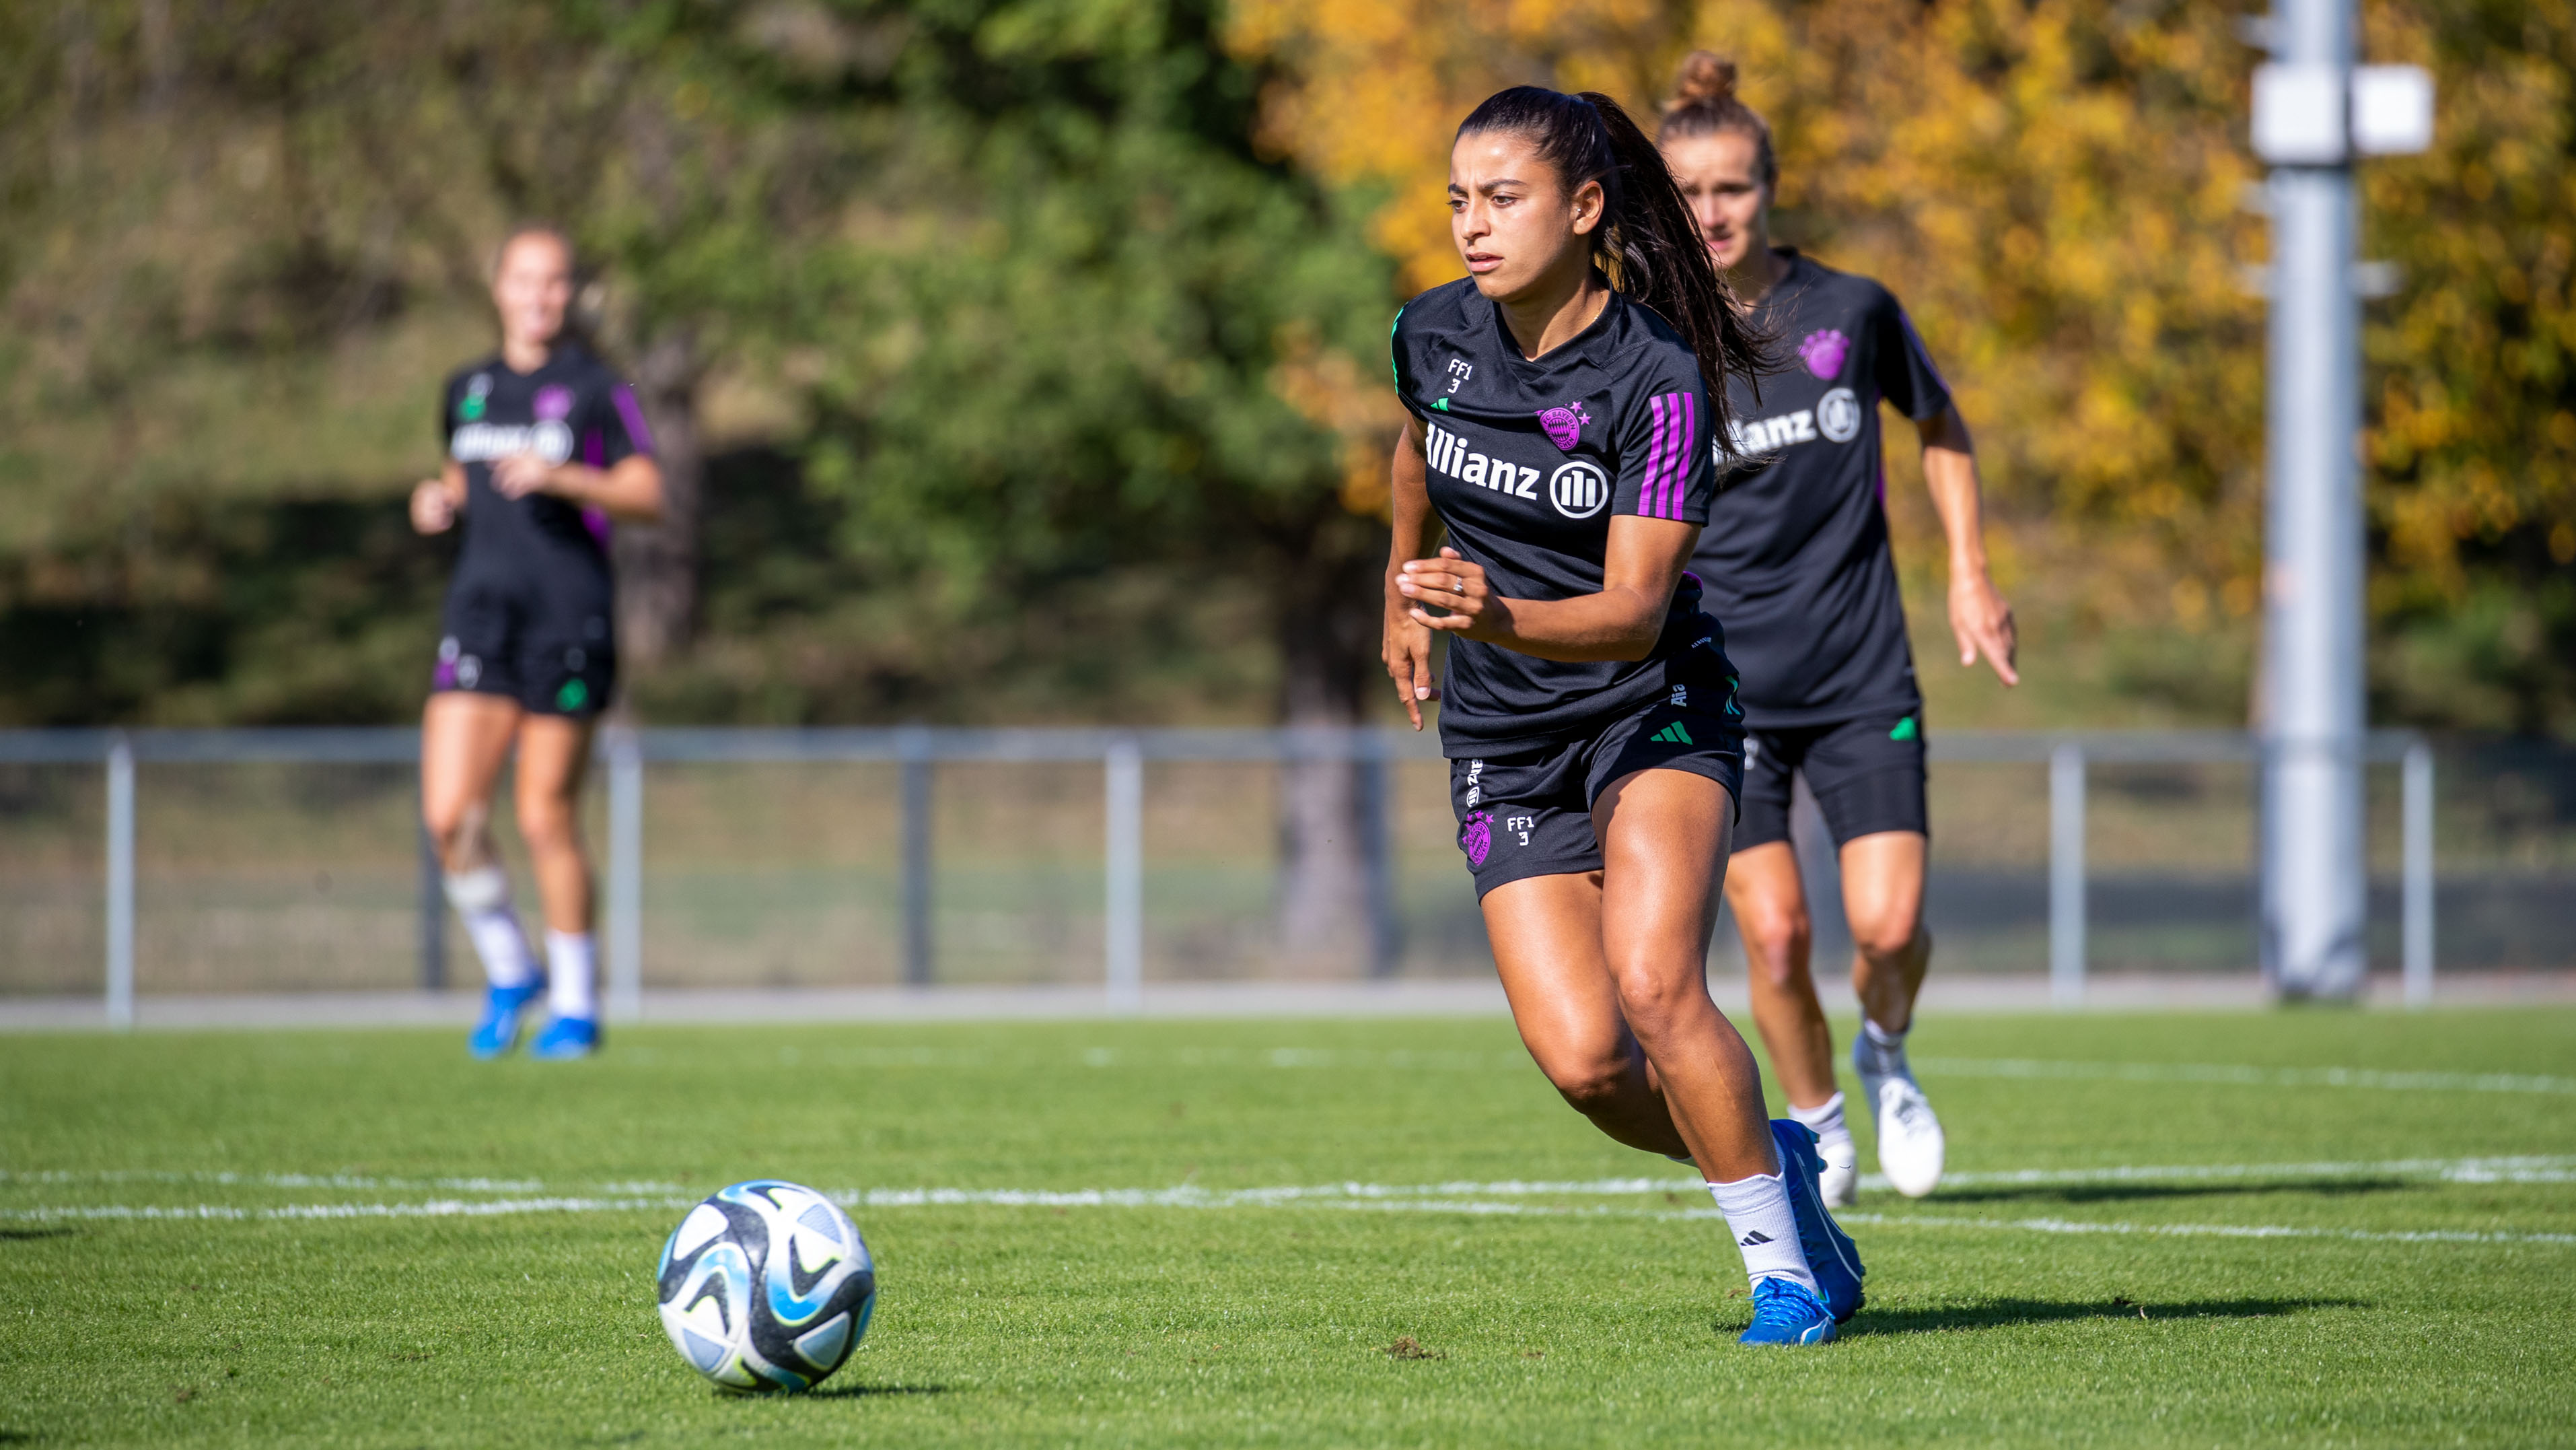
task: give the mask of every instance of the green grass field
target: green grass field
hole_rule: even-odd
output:
[[[785,1445],[2567,1444],[2576,1428],[2576,1011],[1939,1018],[1916,1034],[1920,1072],[1951,1130],[1953,1184],[1920,1204],[1873,1190],[1846,1219],[1868,1259],[1870,1303],[1837,1346],[1797,1353],[1735,1346],[1749,1312],[1737,1257],[1686,1171],[1604,1141],[1554,1100],[1501,1020],[1095,1023],[630,1030],[590,1064],[468,1063],[455,1036],[386,1032],[10,1037],[0,1060],[0,1444],[689,1445],[749,1436]],[[680,1362],[655,1321],[649,1279],[662,1238],[694,1198],[748,1176],[783,1176],[847,1196],[881,1264],[880,1314],[852,1363],[814,1395],[757,1401],[718,1396]],[[1429,1357],[1385,1352],[1409,1335]]]

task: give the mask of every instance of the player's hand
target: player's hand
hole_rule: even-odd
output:
[[[2007,686],[2017,685],[2017,631],[2012,611],[1983,570],[1969,575],[1954,574],[1949,591],[1949,615],[1963,666],[1973,665],[1981,654]]]
[[[1441,691],[1431,668],[1432,632],[1410,618],[1411,603],[1399,594],[1389,594],[1382,634],[1382,660],[1416,731],[1423,729],[1422,705],[1441,699]]]
[[[558,491],[555,468],[534,452],[523,452],[498,459],[492,464],[492,485],[504,498],[517,499],[537,493]]]
[[[1464,560],[1456,549],[1444,546],[1438,558],[1410,560],[1402,566],[1395,586],[1410,604],[1408,617],[1423,628],[1489,640],[1510,623],[1501,599],[1491,592],[1483,566]]]
[[[454,525],[458,510],[442,479],[428,479],[418,482],[410,495],[409,510],[412,525],[419,534],[432,535],[444,532]]]

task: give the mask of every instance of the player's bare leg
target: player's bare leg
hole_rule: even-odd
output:
[[[1622,778],[1602,794],[1592,813],[1605,864],[1600,872],[1541,876],[1505,883],[1483,897],[1489,934],[1524,1043],[1566,1100],[1617,1141],[1695,1162],[1730,1225],[1759,1296],[1782,1292],[1772,1278],[1797,1285],[1815,1314],[1827,1312],[1813,1258],[1801,1214],[1822,1218],[1806,1176],[1793,1185],[1765,1111],[1758,1069],[1741,1036],[1708,996],[1704,963],[1734,805],[1723,785],[1687,771],[1649,769]],[[1858,1261],[1852,1255],[1832,1293],[1844,1318],[1859,1304]]]
[[[1845,843],[1840,854],[1845,910],[1855,942],[1852,983],[1863,1008],[1862,1030],[1853,1045],[1853,1058],[1867,1111],[1877,1129],[1879,1163],[1893,1186],[1910,1196],[1922,1196],[1936,1187],[1945,1163],[1946,1145],[1941,1125],[1907,1066],[1904,1045],[1933,944],[1921,920],[1929,842],[1919,831],[1888,831],[1859,836]]]
[[[1750,1005],[1786,1097],[1788,1114],[1816,1132],[1824,1165],[1819,1187],[1829,1206],[1848,1206],[1856,1197],[1858,1153],[1845,1117],[1845,1100],[1836,1086],[1830,1029],[1811,974],[1812,921],[1794,853],[1787,841],[1772,841],[1737,852],[1727,867],[1726,897],[1746,949]]]
[[[596,947],[592,928],[594,885],[579,830],[578,805],[595,723],[592,718],[532,714],[522,726],[516,796],[518,822],[530,851],[547,922],[548,993],[552,1019],[530,1048],[532,1057],[563,1058],[585,1056],[597,1046]]]
[[[515,913],[509,881],[490,836],[491,802],[524,712],[506,696],[455,690],[433,694],[424,709],[422,749],[423,820],[443,867],[445,891],[486,971],[487,995],[484,1014],[468,1040],[471,1052],[482,1057],[498,1056],[516,1043],[520,1011],[543,990],[544,980]]]

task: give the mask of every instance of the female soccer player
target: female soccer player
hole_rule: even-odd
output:
[[[1417,296],[1397,317],[1392,346],[1396,387],[1414,419],[1394,448],[1394,537],[1386,580],[1385,661],[1418,730],[1422,702],[1438,698],[1457,819],[1502,981],[1527,1048],[1566,1100],[1614,1140],[1697,1164],[1740,1246],[1755,1293],[1748,1343],[1819,1344],[1860,1304],[1860,1263],[1817,1197],[1814,1135],[1790,1123],[1768,1124],[1755,1062],[1705,990],[1704,962],[1739,784],[1741,731],[1723,639],[1685,565],[1707,512],[1727,405],[1703,380],[1744,371],[1756,355],[1655,147],[1611,99],[1522,86],[1489,98],[1459,128],[1451,159],[1452,234],[1471,277]],[[1451,636],[1448,688],[1435,689],[1429,660],[1434,632]]]
[[[521,1009],[545,992],[553,1015],[528,1049],[540,1058],[585,1057],[598,1046],[592,880],[579,837],[576,806],[597,714],[608,704],[615,664],[608,519],[653,520],[663,493],[649,433],[630,388],[564,333],[576,272],[569,242],[549,227],[515,231],[498,252],[491,290],[503,337],[499,354],[461,370],[448,381],[439,419],[446,460],[440,477],[418,483],[410,499],[413,524],[424,535],[464,525],[423,727],[424,815],[446,871],[445,887],[488,973],[487,1007],[469,1042],[477,1057],[499,1056],[515,1043]],[[524,938],[487,827],[497,775],[516,743],[516,815],[534,867],[546,920],[547,961],[541,970]]]
[[[1793,773],[1803,773],[1838,849],[1844,908],[1857,948],[1852,974],[1865,1019],[1852,1053],[1887,1178],[1909,1196],[1931,1192],[1944,1166],[1943,1130],[1907,1066],[1904,1043],[1932,945],[1921,921],[1928,833],[1921,706],[1884,516],[1879,402],[1891,403],[1917,424],[1927,485],[1950,542],[1949,614],[1964,666],[1983,656],[2007,685],[2016,683],[2014,618],[1989,577],[1980,527],[1981,489],[1968,431],[1903,309],[1881,285],[1769,244],[1766,214],[1776,194],[1777,166],[1767,124],[1734,95],[1735,67],[1704,51],[1689,57],[1660,129],[1660,146],[1749,325],[1794,347],[1795,359],[1756,402],[1739,386],[1735,448],[1771,462],[1718,500],[1694,558],[1741,668],[1748,728],[1743,808],[1725,888],[1747,948],[1754,1014],[1796,1118],[1819,1134],[1828,1203],[1852,1202],[1857,1162],[1834,1074],[1830,1036],[1809,971],[1809,915],[1787,829]]]

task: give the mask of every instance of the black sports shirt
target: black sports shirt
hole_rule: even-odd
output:
[[[652,438],[630,387],[587,351],[570,344],[555,347],[545,364],[527,375],[512,371],[496,356],[458,371],[446,384],[438,428],[448,456],[463,465],[468,484],[459,572],[482,566],[539,567],[566,562],[604,565],[610,527],[605,515],[544,493],[512,500],[491,486],[492,463],[503,457],[532,450],[552,465],[574,460],[604,469],[634,454],[652,455]]]
[[[1754,310],[1751,320],[1795,355],[1784,373],[1764,377],[1758,404],[1741,380],[1731,380],[1740,452],[1772,458],[1770,465],[1731,484],[1717,499],[1693,560],[1742,676],[1740,696],[1749,724],[1757,728],[1823,723],[1919,709],[1920,699],[1888,540],[1879,402],[1883,400],[1918,422],[1950,408],[1950,394],[1896,298],[1874,280],[1830,269],[1784,248],[1789,271]]]
[[[1495,305],[1466,278],[1415,297],[1397,316],[1392,341],[1394,380],[1403,403],[1425,424],[1428,493],[1453,548],[1485,569],[1494,592],[1506,597],[1553,601],[1600,592],[1609,521],[1622,514],[1705,523],[1713,477],[1707,400],[1696,355],[1662,317],[1613,293],[1597,319],[1579,335],[1533,362],[1524,358]],[[1724,687],[1724,640],[1699,609],[1700,586],[1685,573],[1658,644],[1645,661],[1556,662],[1479,641],[1452,639],[1439,722],[1445,754],[1460,758],[1499,754],[1580,738],[1668,693],[1682,678]]]

